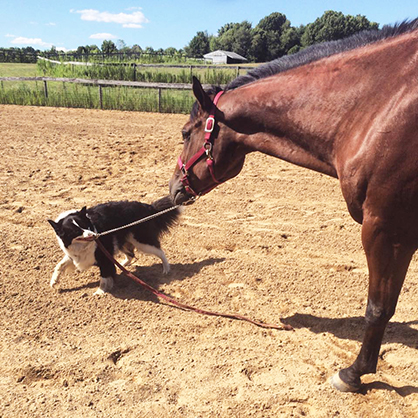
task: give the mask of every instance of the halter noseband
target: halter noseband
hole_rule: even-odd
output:
[[[202,147],[194,156],[190,158],[186,164],[183,163],[180,155],[178,159],[178,165],[183,176],[180,180],[185,188],[186,192],[196,197],[207,193],[217,186],[218,184],[223,183],[216,179],[214,172],[214,160],[212,155],[212,151],[214,139],[212,135],[215,125],[215,109],[220,97],[224,93],[221,91],[216,94],[213,103],[211,113],[207,119],[205,125],[205,141]],[[189,169],[195,165],[206,153],[206,162],[210,173],[215,185],[208,188],[199,193],[195,192],[191,186],[189,180]]]

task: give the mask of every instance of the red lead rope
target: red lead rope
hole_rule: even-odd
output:
[[[129,271],[116,260],[114,258],[106,249],[100,241],[100,239],[96,239],[96,243],[100,249],[112,263],[114,263],[125,275],[138,283],[156,296],[179,308],[195,312],[201,314],[213,316],[223,317],[231,319],[246,321],[259,327],[272,329],[285,330],[293,330],[293,327],[287,324],[275,325],[277,324],[268,324],[256,321],[241,315],[229,314],[215,312],[204,310],[179,302],[176,300],[155,289],[140,279]]]

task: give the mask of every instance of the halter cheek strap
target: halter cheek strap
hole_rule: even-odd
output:
[[[215,114],[216,106],[223,91],[219,91],[216,95],[213,101],[211,113],[206,120],[205,127],[205,132],[204,143],[200,150],[189,159],[186,164],[182,163],[181,156],[178,159],[178,165],[183,175],[183,177],[179,180],[182,182],[186,192],[196,197],[207,193],[222,182],[218,181],[214,173],[214,161],[212,151],[214,139],[212,135],[215,125]],[[189,169],[193,167],[205,154],[206,156],[206,162],[213,181],[215,182],[215,185],[210,187],[199,193],[195,192],[191,186],[189,180]]]

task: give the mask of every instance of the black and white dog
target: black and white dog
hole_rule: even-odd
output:
[[[173,206],[172,199],[168,196],[154,202],[150,205],[133,201],[123,201],[100,204],[88,209],[84,208],[80,211],[73,210],[65,212],[59,215],[56,221],[48,220],[55,231],[59,244],[65,255],[55,268],[50,282],[51,288],[57,283],[61,275],[68,270],[84,271],[94,265],[99,267],[101,276],[99,289],[94,294],[102,294],[112,289],[116,270],[115,266],[102,252],[94,241],[83,241],[78,239],[87,237],[94,232],[103,232],[126,225],[148,216],[169,208]],[[160,258],[163,264],[163,271],[166,275],[170,269],[169,263],[160,245],[160,238],[163,233],[167,232],[179,217],[181,209],[177,208],[146,222],[103,236],[99,239],[112,256],[120,252],[125,255],[125,259],[122,263],[125,267],[133,261],[135,248],[144,253],[154,255]]]

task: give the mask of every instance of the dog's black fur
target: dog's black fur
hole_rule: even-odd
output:
[[[123,226],[169,208],[173,206],[171,198],[167,196],[156,201],[150,205],[133,201],[123,201],[100,204],[89,209],[85,207],[79,211],[70,211],[62,213],[56,221],[48,220],[55,231],[59,244],[65,255],[55,268],[50,284],[54,286],[63,272],[70,268],[75,268],[81,271],[85,270],[94,265],[99,266],[101,276],[100,287],[96,293],[104,293],[112,288],[116,270],[114,264],[103,254],[94,241],[82,241],[77,238],[87,237],[90,231],[99,233]],[[174,225],[181,211],[177,208],[149,221],[100,237],[101,242],[111,254],[115,255],[119,252],[124,253],[126,258],[124,264],[128,266],[134,257],[134,248],[146,253],[155,255],[162,260],[164,273],[168,273],[169,265],[160,244],[160,238],[163,233],[168,232],[169,228]]]

